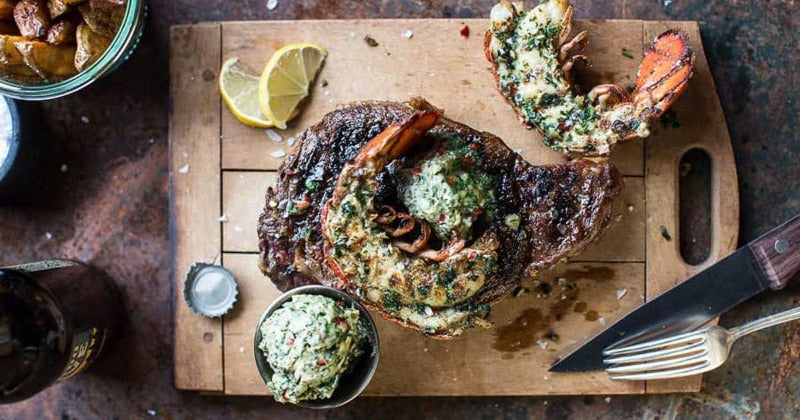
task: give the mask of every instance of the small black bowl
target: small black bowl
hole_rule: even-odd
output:
[[[338,385],[331,397],[326,399],[301,401],[295,405],[307,408],[316,409],[326,409],[339,407],[346,404],[356,398],[367,386],[371,380],[377,368],[379,359],[379,340],[376,327],[369,313],[361,304],[344,292],[334,288],[320,285],[309,285],[293,289],[282,294],[265,310],[256,327],[254,342],[254,354],[257,367],[265,385],[274,372],[259,345],[262,340],[261,326],[266,319],[293,296],[301,294],[322,295],[347,304],[359,310],[360,315],[359,321],[366,327],[367,335],[367,341],[364,345],[368,347],[364,352],[342,376]]]

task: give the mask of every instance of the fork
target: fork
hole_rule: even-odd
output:
[[[606,370],[614,380],[645,380],[675,378],[693,375],[713,370],[723,364],[728,358],[732,344],[743,336],[765,328],[800,319],[800,306],[792,309],[759,319],[729,330],[718,326],[709,327],[687,333],[616,348],[612,346],[604,351]]]

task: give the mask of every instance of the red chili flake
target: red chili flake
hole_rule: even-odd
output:
[[[469,256],[470,261],[471,260],[475,260],[477,257],[477,252],[473,251],[472,251]]]
[[[296,171],[292,169],[287,169],[285,172],[286,175],[288,176],[292,176],[296,174]]]
[[[563,131],[568,131],[571,129],[571,125],[566,124],[566,122],[563,122],[559,124],[558,128]]]
[[[303,201],[308,202],[312,201],[311,200],[311,198],[309,194],[308,193],[304,193],[303,196]]]
[[[420,167],[417,167],[413,168],[413,174],[414,176],[418,176],[421,172],[421,168]]]
[[[326,361],[324,359],[320,359],[315,363],[319,366],[324,366],[326,365]]]
[[[287,344],[291,346],[294,342],[296,340],[292,337],[287,340]]]
[[[468,164],[474,164],[476,161],[474,157],[470,156],[466,156],[464,159],[464,161]]]
[[[484,211],[480,208],[479,208],[474,211],[470,215],[473,221],[476,221],[483,212]]]
[[[465,38],[469,36],[470,32],[469,26],[468,25],[464,25],[461,29],[460,31],[460,35]]]
[[[440,214],[438,218],[439,223],[440,222],[444,222],[445,220],[445,216],[444,214]]]
[[[449,185],[453,185],[455,184],[455,180],[453,176],[449,175],[446,178],[446,180]]]
[[[446,151],[442,148],[439,148],[436,153],[439,155],[443,155],[445,152]]]
[[[473,150],[477,150],[479,149],[479,145],[476,143],[471,143],[469,146],[469,148]]]

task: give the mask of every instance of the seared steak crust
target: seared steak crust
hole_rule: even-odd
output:
[[[485,155],[482,170],[493,176],[497,208],[493,224],[497,224],[501,246],[498,252],[499,270],[468,303],[477,305],[494,303],[509,293],[524,280],[564,259],[581,251],[604,231],[609,222],[612,202],[622,188],[622,178],[617,169],[605,160],[576,160],[558,165],[532,166],[507,147],[498,137],[443,118],[437,126],[426,134],[429,140],[420,142],[422,150],[414,150],[406,160],[422,155],[442,141],[443,136],[457,134],[482,145]],[[321,283],[337,287],[343,286],[324,261],[323,240],[320,229],[320,210],[329,198],[342,166],[353,157],[364,143],[392,124],[402,122],[416,110],[431,106],[422,100],[413,100],[409,105],[391,102],[361,102],[344,106],[327,114],[322,121],[306,130],[299,138],[297,146],[280,167],[276,183],[267,189],[266,204],[258,225],[261,270],[283,291],[308,283]],[[379,198],[389,202],[395,200],[391,176],[383,176]],[[520,227],[515,231],[503,222],[510,213],[520,215]],[[301,214],[290,214],[292,202],[299,200],[311,203]],[[381,310],[383,317],[392,318],[391,313]]]

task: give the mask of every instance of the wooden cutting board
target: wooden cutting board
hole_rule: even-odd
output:
[[[175,383],[177,388],[235,395],[267,395],[267,390],[256,369],[253,356],[253,337],[259,315],[280,292],[258,271],[256,224],[267,186],[272,182],[281,160],[279,151],[290,153],[288,142],[339,104],[368,99],[404,100],[419,94],[445,110],[447,117],[496,134],[534,164],[563,162],[563,156],[543,146],[536,132],[523,129],[494,86],[481,46],[487,20],[427,20],[360,20],[231,22],[176,26],[171,29],[170,62],[171,86],[170,141],[172,280],[174,285]],[[625,175],[625,191],[616,201],[612,225],[599,242],[575,259],[543,275],[540,287],[526,282],[528,293],[498,303],[492,310],[493,330],[472,329],[451,342],[434,341],[376,318],[382,343],[380,366],[365,395],[402,396],[449,395],[626,394],[699,390],[701,377],[657,383],[611,381],[605,373],[551,374],[546,369],[559,355],[635,307],[733,251],[738,241],[738,192],[734,159],[724,117],[704,54],[697,22],[577,21],[575,31],[588,29],[591,43],[586,53],[594,64],[583,76],[585,84],[612,83],[632,85],[643,46],[668,27],[686,30],[697,55],[696,71],[685,94],[675,104],[681,127],[660,129],[649,140],[631,142],[616,149],[612,159]],[[318,78],[310,103],[276,143],[261,129],[250,128],[236,121],[220,99],[216,81],[222,60],[235,56],[259,70],[278,47],[301,40],[319,42],[329,49],[328,59]],[[698,266],[685,265],[679,254],[678,189],[678,163],[684,152],[696,146],[706,150],[712,159],[712,243],[709,260]],[[239,303],[224,319],[208,320],[189,311],[181,296],[183,275],[193,261],[217,261],[232,271],[240,284]],[[378,42],[378,47],[369,47],[363,39],[367,33]],[[467,39],[458,34],[465,23],[473,32]],[[623,48],[634,52],[638,59],[628,59],[621,53]],[[671,236],[671,241],[662,236],[662,226]],[[409,29],[414,34],[410,39],[402,35]]]

